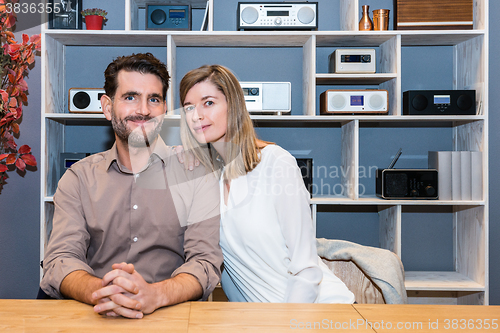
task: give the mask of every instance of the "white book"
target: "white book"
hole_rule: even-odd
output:
[[[482,159],[482,152],[478,151],[471,151],[471,188],[472,200],[483,200],[483,182]]]
[[[461,200],[472,200],[471,179],[471,151],[461,151],[461,165],[460,163],[461,168],[460,173],[461,171]]]
[[[461,200],[461,152],[459,151],[452,151],[451,154],[452,159],[451,168],[452,184],[451,188],[452,196],[452,200]]]
[[[452,186],[451,151],[428,151],[428,169],[436,169],[438,172],[438,192],[439,200],[451,200],[452,196],[452,192],[451,188]]]

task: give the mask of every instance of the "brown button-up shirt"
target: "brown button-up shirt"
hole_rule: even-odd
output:
[[[134,264],[135,268],[147,282],[152,283],[164,280],[181,273],[188,273],[197,278],[204,291],[203,299],[207,298],[219,281],[222,255],[219,245],[219,190],[217,178],[201,166],[192,171],[187,171],[159,137],[146,168],[135,174],[119,164],[116,145],[108,151],[90,156],[72,165],[60,180],[54,198],[53,228],[43,262],[44,275],[40,287],[49,295],[56,298],[63,298],[59,290],[62,280],[70,273],[77,270],[83,270],[100,278],[110,271],[113,263],[125,262]]]

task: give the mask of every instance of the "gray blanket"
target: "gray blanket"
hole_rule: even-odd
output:
[[[351,260],[380,288],[386,304],[403,304],[407,303],[407,299],[406,290],[404,284],[404,269],[401,261],[397,255],[390,251],[384,249],[366,246],[342,240],[334,240],[322,238],[317,238],[317,245],[318,255],[323,258],[330,260]]]

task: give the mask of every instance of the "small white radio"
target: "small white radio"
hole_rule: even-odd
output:
[[[379,114],[388,113],[388,90],[328,90],[320,94],[320,114],[337,114],[368,113],[374,113]]]
[[[69,102],[68,100],[69,111],[75,113],[98,113],[102,112],[100,100],[101,96],[105,94],[104,89],[100,88],[70,88],[69,91]]]
[[[265,29],[269,30],[294,29],[308,29],[313,30],[318,28],[318,2],[269,2],[259,3],[239,2],[237,10],[237,29]]]
[[[329,57],[329,73],[376,73],[376,62],[375,49],[336,49]]]
[[[250,113],[255,112],[272,112],[274,113],[291,112],[291,82],[239,82],[243,90],[247,109]]]

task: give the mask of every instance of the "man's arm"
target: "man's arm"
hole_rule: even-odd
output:
[[[92,275],[85,271],[81,270],[77,270],[72,272],[65,277],[61,283],[60,290],[61,294],[66,298],[70,298],[89,304],[96,304],[97,302],[92,299],[92,293],[102,287],[102,280]]]

